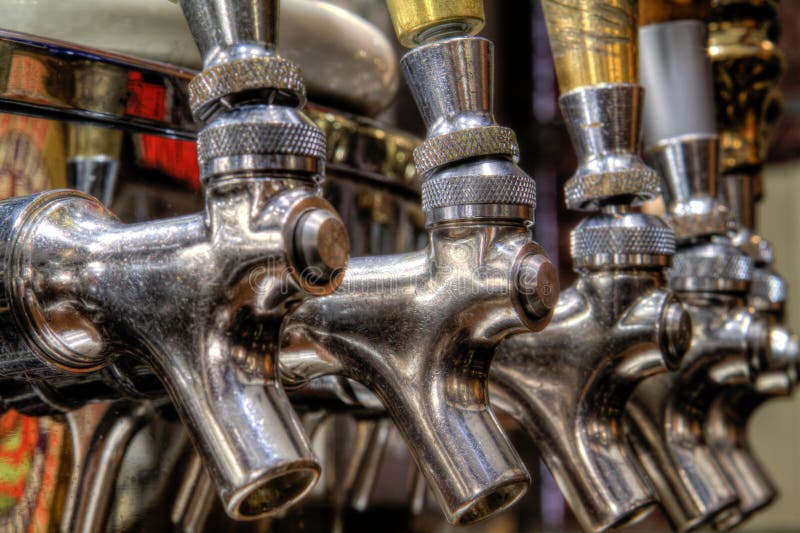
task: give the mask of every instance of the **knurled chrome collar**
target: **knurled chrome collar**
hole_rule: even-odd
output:
[[[299,172],[321,173],[326,155],[326,139],[324,133],[309,119],[296,109],[283,106],[268,106],[261,105],[238,108],[222,115],[202,129],[198,135],[197,149],[202,178],[221,173],[233,173],[245,171],[280,170]]]
[[[667,266],[671,257],[675,252],[675,239],[673,231],[660,218],[640,213],[629,212],[616,214],[599,214],[585,219],[571,234],[573,264],[576,269],[624,268],[641,267],[660,267]]]
[[[515,219],[532,220],[536,202],[536,187],[534,179],[509,160],[492,160],[478,163],[470,161],[450,166],[433,173],[422,184],[422,205],[429,225],[446,220],[483,219]]]
[[[769,265],[773,263],[774,259],[774,251],[770,242],[746,227],[740,227],[732,237],[732,241],[733,245],[739,248],[742,252],[751,257],[756,265]]]
[[[510,156],[516,164],[520,152],[515,132],[510,128],[499,126],[485,126],[454,131],[426,139],[419,147],[414,150],[414,159],[418,174],[422,179],[438,168],[459,161],[481,156],[500,155]]]
[[[726,235],[732,228],[733,223],[728,208],[717,200],[707,195],[699,195],[686,201],[674,203],[668,210],[667,219],[675,231],[677,241],[685,241],[705,236],[718,235]]]
[[[295,64],[278,56],[258,56],[221,64],[201,71],[189,84],[190,107],[196,120],[205,120],[222,99],[231,97],[237,94],[266,89],[275,89],[296,94],[299,100],[298,108],[305,104],[305,88],[300,70]]]
[[[578,173],[567,181],[564,185],[566,204],[569,209],[578,210],[595,210],[613,200],[621,201],[635,205],[647,200],[656,199],[660,194],[660,178],[653,170],[641,164],[641,167],[632,166],[613,171],[601,169],[589,172],[585,167],[581,168]]]
[[[755,304],[766,308],[770,308],[784,304],[786,300],[788,289],[786,281],[778,274],[766,268],[756,268],[753,273],[752,283],[750,289],[750,298]]]
[[[668,274],[669,285],[675,291],[700,292],[744,292],[748,290],[753,276],[753,260],[727,241],[700,244],[680,249],[673,259],[672,267]]]

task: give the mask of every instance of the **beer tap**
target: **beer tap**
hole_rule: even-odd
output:
[[[752,414],[768,400],[790,396],[797,382],[797,339],[782,326],[787,289],[785,280],[772,269],[773,254],[771,244],[756,232],[755,207],[763,192],[761,173],[772,128],[782,108],[782,100],[776,86],[784,68],[784,58],[771,37],[777,15],[773,2],[737,1],[713,1],[709,40],[709,52],[712,61],[717,101],[717,116],[721,132],[723,196],[731,207],[736,233],[733,241],[754,261],[753,281],[748,296],[750,307],[770,322],[775,341],[786,343],[786,356],[782,363],[758,375],[754,385],[727,390],[714,401],[706,429],[709,441],[720,464],[737,491],[740,501],[737,512],[716,523],[716,529],[730,529],[766,507],[777,498],[777,490],[768,473],[749,447],[747,427]]]
[[[681,303],[666,287],[664,272],[675,250],[674,232],[660,218],[640,213],[635,206],[660,194],[659,178],[638,156],[643,92],[637,77],[637,1],[604,0],[565,2],[544,0],[543,5],[561,93],[560,106],[580,162],[576,174],[564,185],[568,207],[590,213],[572,232],[572,260],[579,280],[562,294],[550,325],[541,333],[516,336],[500,344],[491,373],[492,403],[512,416],[527,430],[585,531],[605,531],[638,521],[655,508],[656,499],[647,479],[642,475],[622,429],[624,406],[640,380],[677,368],[690,342],[691,323]]]
[[[662,1],[663,10],[652,10],[640,28],[642,81],[648,93],[644,116],[644,135],[648,158],[661,173],[667,185],[667,218],[675,229],[678,247],[669,276],[670,287],[680,295],[691,315],[694,330],[690,347],[679,370],[674,373],[651,378],[640,384],[628,405],[630,438],[646,471],[654,483],[665,512],[677,530],[688,531],[735,514],[739,498],[703,432],[713,402],[724,389],[751,385],[759,372],[790,356],[767,322],[747,308],[746,296],[752,276],[753,262],[734,245],[729,236],[730,221],[727,207],[717,200],[718,138],[715,120],[710,63],[706,55],[706,30],[704,22],[681,10],[665,9],[678,2]]]
[[[422,182],[422,204],[426,219],[428,246],[410,254],[353,258],[337,293],[302,304],[284,324],[280,354],[284,384],[298,387],[319,376],[336,373],[363,384],[379,398],[398,427],[450,523],[466,525],[488,517],[514,503],[528,488],[529,475],[489,406],[487,390],[490,364],[497,344],[509,335],[539,330],[547,324],[558,299],[557,273],[543,249],[530,238],[535,202],[535,181],[516,165],[519,150],[513,130],[495,124],[492,109],[492,42],[474,35],[483,25],[483,1],[397,0],[388,3],[400,42],[410,48],[400,63],[427,128],[427,137],[415,153],[416,166]]]
[[[274,44],[278,2],[232,0],[180,1],[204,60],[204,69],[191,84],[192,108],[202,126],[198,139],[199,160],[206,201],[204,213],[137,224],[122,224],[96,199],[75,191],[49,191],[38,195],[11,199],[0,204],[0,234],[2,238],[2,351],[0,355],[0,377],[35,383],[34,390],[48,390],[48,382],[68,378],[78,382],[116,361],[131,357],[145,363],[158,376],[187,428],[229,515],[238,519],[252,519],[281,510],[301,498],[317,480],[320,470],[277,374],[277,343],[282,317],[306,297],[330,295],[340,283],[350,250],[344,225],[332,207],[320,197],[318,182],[324,170],[325,137],[301,111],[305,101],[302,78],[296,66],[277,55]]]

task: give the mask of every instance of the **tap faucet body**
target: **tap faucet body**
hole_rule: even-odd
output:
[[[625,402],[641,379],[676,368],[688,345],[691,326],[682,305],[666,288],[663,270],[669,263],[675,247],[674,233],[661,219],[636,212],[632,206],[660,194],[657,176],[639,157],[642,92],[636,83],[635,68],[626,58],[635,57],[636,33],[635,2],[616,2],[613,10],[601,2],[582,2],[579,8],[546,0],[544,7],[562,93],[560,104],[580,163],[577,171],[565,186],[567,205],[574,209],[593,211],[572,233],[572,257],[579,278],[574,286],[563,292],[550,326],[541,333],[521,335],[502,342],[492,368],[492,403],[511,414],[529,433],[585,531],[603,531],[638,521],[657,504],[650,483],[641,473],[622,429]],[[597,25],[594,13],[613,13],[615,24]],[[607,32],[614,40],[600,37]],[[610,57],[620,61],[609,65]]]
[[[587,531],[603,531],[634,522],[651,511],[655,503],[649,483],[639,472],[622,430],[624,407],[635,386],[643,379],[676,368],[688,344],[691,328],[688,315],[676,298],[664,289],[663,274],[659,271],[634,271],[594,271],[581,275],[575,286],[563,291],[552,321],[542,333],[516,336],[503,342],[496,353],[491,375],[492,403],[509,414],[530,433],[544,461],[556,479],[566,499]]]
[[[676,529],[689,530],[716,520],[726,520],[737,511],[738,495],[707,440],[704,428],[715,398],[728,388],[751,386],[757,373],[770,365],[770,361],[781,358],[781,347],[771,342],[771,325],[747,307],[746,298],[753,274],[753,261],[736,247],[729,237],[730,219],[728,208],[717,199],[718,141],[715,125],[710,63],[704,53],[706,39],[705,24],[696,20],[670,20],[641,28],[642,54],[640,58],[644,84],[651,97],[645,110],[645,135],[649,156],[666,180],[668,194],[668,218],[676,230],[678,248],[669,277],[670,287],[682,296],[692,317],[693,333],[691,346],[678,372],[648,379],[637,388],[628,407],[630,436],[645,469],[657,488],[661,502]],[[676,93],[676,68],[686,73],[681,92]],[[682,106],[687,94],[694,103]]]
[[[204,213],[138,224],[122,224],[94,198],[72,191],[53,191],[0,203],[0,232],[3,238],[3,330],[9,339],[0,358],[0,376],[38,382],[93,374],[123,355],[143,361],[159,377],[191,435],[231,517],[250,520],[283,509],[306,493],[319,477],[319,467],[276,373],[278,334],[283,316],[305,296],[330,294],[339,284],[348,258],[348,242],[342,221],[319,193],[316,181],[323,170],[325,140],[320,130],[299,111],[305,100],[298,69],[277,55],[265,38],[270,32],[259,32],[247,43],[250,53],[212,62],[192,83],[192,108],[204,124],[197,142],[206,202]],[[237,1],[201,2],[182,1],[203,54],[217,57],[222,42],[238,33],[219,28],[237,28],[249,36],[256,22],[246,9],[275,8],[273,3]]]
[[[770,340],[774,348],[768,369],[757,375],[753,385],[726,390],[714,403],[706,431],[714,452],[740,497],[738,512],[714,524],[717,529],[731,529],[771,503],[777,496],[775,485],[757,457],[753,455],[747,440],[747,425],[753,412],[770,399],[785,397],[791,394],[797,381],[798,340],[782,323],[787,290],[786,281],[770,267],[774,259],[771,244],[757,233],[755,214],[757,203],[763,195],[761,172],[773,127],[783,106],[777,84],[785,65],[783,55],[772,39],[770,29],[777,17],[774,6],[768,3],[741,10],[735,5],[714,2],[710,26],[709,49],[714,75],[718,119],[721,131],[723,196],[730,206],[735,225],[734,243],[754,261],[753,281],[748,296],[749,307],[770,323]]]
[[[401,65],[429,132],[414,157],[422,182],[422,200],[429,242],[424,250],[400,255],[354,258],[350,263],[341,287],[335,294],[302,304],[284,324],[281,348],[281,368],[286,383],[298,385],[325,374],[340,374],[364,385],[379,398],[399,429],[449,521],[461,525],[475,522],[511,505],[526,491],[530,477],[502,430],[489,405],[487,392],[489,369],[495,347],[507,336],[541,328],[548,322],[559,293],[556,272],[542,248],[529,236],[535,201],[535,182],[516,165],[518,149],[513,131],[495,124],[492,112],[492,45],[488,40],[461,34],[438,36],[404,55]],[[401,35],[406,27],[398,11],[410,6],[390,4]]]

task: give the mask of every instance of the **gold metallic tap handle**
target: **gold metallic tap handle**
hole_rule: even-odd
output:
[[[639,26],[643,26],[679,20],[700,20],[706,22],[710,16],[710,4],[708,0],[646,0],[639,2]]]
[[[485,20],[483,0],[386,0],[391,15],[396,33],[401,44],[410,48],[423,43],[433,35],[452,33],[475,35],[482,29]]]
[[[560,87],[562,94],[581,87],[608,84],[638,83],[637,62],[637,0],[542,0],[553,55]]]

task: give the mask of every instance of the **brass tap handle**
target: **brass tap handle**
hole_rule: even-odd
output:
[[[625,84],[638,82],[637,63],[637,0],[542,0],[553,55],[562,95],[577,88],[605,84]]]
[[[449,34],[468,35],[475,35],[482,29],[485,20],[483,0],[386,0],[391,15],[396,33],[401,44],[407,47],[411,48],[424,43],[432,38]]]
[[[777,16],[772,2],[752,2],[752,10],[736,10],[737,3],[715,0],[712,4],[712,21],[709,25],[709,54],[712,60],[716,91],[717,115],[722,153],[722,174],[739,173],[758,174],[765,158],[773,128],[782,111],[783,99],[777,85],[785,69],[785,57],[773,38],[772,30]],[[760,179],[754,184],[760,189]],[[756,196],[761,196],[757,189]]]
[[[639,27],[655,24],[680,20],[699,20],[707,22],[710,17],[710,4],[708,0],[647,0],[639,3]]]

